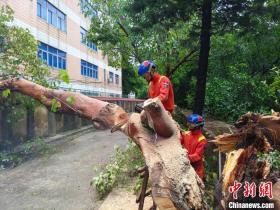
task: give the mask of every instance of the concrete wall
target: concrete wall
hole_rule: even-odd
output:
[[[2,126],[3,122],[2,124],[3,118],[3,116],[1,110],[0,113],[0,146],[2,144],[3,140],[3,134],[2,136],[3,131],[2,127],[4,126]]]
[[[16,145],[30,139],[38,137],[43,137],[54,136],[59,133],[66,131],[80,128],[83,126],[91,124],[91,121],[81,118],[75,115],[64,114],[58,113],[53,113],[49,111],[43,106],[39,106],[32,112],[19,108],[23,114],[21,119],[11,125],[7,124],[7,118],[5,115],[5,111],[0,112],[0,151],[3,144],[3,142],[8,140],[11,144]]]
[[[59,133],[66,131],[80,128],[87,125],[91,124],[92,121],[81,118],[76,115],[49,112],[44,106],[40,106],[36,107],[34,111],[23,110],[22,106],[17,108],[23,113],[21,119],[11,125],[6,123],[7,119],[7,111],[0,111],[0,150],[4,140],[8,140],[10,142],[14,145],[18,144],[30,139],[38,137],[43,137],[54,136]],[[123,108],[127,112],[134,112],[134,108],[136,104],[141,102],[144,100],[130,99],[124,99],[104,97],[105,98],[98,98],[98,99],[106,101],[117,104]]]

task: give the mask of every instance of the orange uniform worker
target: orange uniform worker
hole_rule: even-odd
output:
[[[173,88],[170,80],[165,76],[163,76],[156,72],[156,65],[151,61],[147,60],[143,62],[139,66],[138,70],[138,74],[141,76],[145,76],[143,77],[149,82],[149,86],[148,93],[149,98],[154,98],[158,97],[161,101],[166,110],[170,112],[172,115],[172,113],[174,109],[174,97]]]
[[[204,150],[205,146],[207,143],[206,139],[203,135],[201,130],[204,125],[204,120],[202,116],[195,114],[193,114],[186,117],[187,123],[187,124],[189,131],[182,133],[181,138],[181,143],[184,148],[188,151],[188,156],[191,163],[191,164],[200,178],[203,179],[205,173],[204,170],[204,162],[203,164]]]

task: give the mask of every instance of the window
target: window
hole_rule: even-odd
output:
[[[89,48],[95,51],[97,51],[97,49],[96,45],[86,39],[87,32],[84,28],[80,27],[81,43],[84,44]]]
[[[57,27],[63,31],[66,31],[66,15],[60,11],[58,9],[57,14],[57,18],[58,16],[57,22],[58,20],[57,24]]]
[[[92,18],[92,17],[96,16],[97,12],[95,11],[93,11],[94,6],[92,4],[91,5],[89,0],[80,0],[80,9],[81,13],[88,15],[88,17]]]
[[[119,75],[115,74],[115,83],[118,84],[119,84]]]
[[[114,75],[113,72],[109,72],[109,83],[113,83],[114,82],[113,77],[114,79]]]
[[[66,31],[66,15],[46,0],[37,0],[37,16],[45,20],[50,24],[63,31]]]
[[[95,65],[83,60],[81,60],[81,75],[88,77],[89,77],[93,78],[98,79],[98,66]]]
[[[46,44],[41,42],[39,45],[38,56],[38,58],[42,59],[47,65],[52,67],[62,69],[66,69],[66,53],[60,50],[50,46]]]
[[[47,9],[47,1],[45,0],[37,0],[37,16],[38,16],[46,20],[47,20],[47,13],[46,15]]]
[[[41,4],[37,2],[37,16],[42,17],[42,5]]]
[[[87,31],[81,27],[80,28],[81,42],[81,43],[86,44],[86,33]]]

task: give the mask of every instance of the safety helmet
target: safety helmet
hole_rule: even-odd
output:
[[[190,114],[192,115],[188,115],[186,118],[187,122],[192,124],[196,127],[200,127],[199,126],[203,127],[205,123],[204,118],[201,116],[197,114]]]
[[[151,70],[151,69],[156,67],[155,63],[149,60],[144,60],[146,61],[143,61],[140,65],[138,69],[138,73],[141,77],[142,76],[147,72]]]

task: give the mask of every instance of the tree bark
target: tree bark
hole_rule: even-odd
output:
[[[119,130],[131,138],[140,148],[145,159],[145,162],[148,167],[150,180],[152,185],[152,196],[159,209],[179,210],[202,209],[208,209],[204,196],[204,187],[203,183],[192,167],[187,156],[187,151],[183,149],[180,143],[180,131],[178,126],[169,114],[165,110],[161,102],[157,99],[150,99],[144,102],[144,109],[141,114],[135,113],[129,115],[121,108],[116,105],[94,99],[78,93],[68,92],[61,90],[55,90],[38,85],[24,79],[12,79],[10,80],[0,81],[0,88],[4,89],[8,88],[22,93],[38,100],[48,107],[52,106],[52,99],[57,100],[60,104],[57,111],[69,112],[93,120],[95,127],[102,129],[111,128],[112,132]],[[73,97],[74,101],[70,104],[68,98]]]
[[[193,112],[201,115],[203,111],[204,104],[205,98],[206,80],[207,76],[208,60],[210,47],[211,25],[212,5],[212,1],[210,0],[205,0],[203,1],[202,10],[202,25],[200,39],[200,51],[199,58],[197,75],[196,92],[194,105]]]
[[[219,150],[227,154],[226,162],[223,170],[222,181],[218,191],[221,194],[217,196],[223,207],[223,209],[228,209],[228,204],[232,201],[242,203],[248,202],[248,198],[243,195],[243,191],[246,181],[250,184],[255,183],[256,185],[256,196],[250,199],[249,201],[255,203],[274,203],[276,209],[276,206],[280,207],[280,170],[274,167],[268,157],[260,160],[259,155],[260,153],[267,155],[272,151],[280,150],[280,113],[275,113],[266,116],[252,113],[247,113],[239,118],[235,125],[238,129],[236,133],[232,134],[226,134],[218,136],[212,142],[218,146]],[[259,187],[261,182],[272,182],[273,186],[272,188],[274,196],[273,200],[265,196],[263,197],[259,196]],[[234,182],[238,182],[242,184],[242,188],[238,192],[238,199],[234,199],[229,191],[229,187],[234,185]]]

